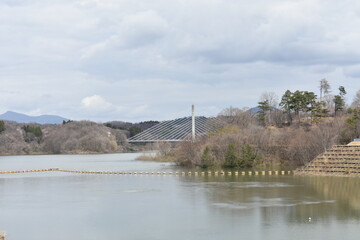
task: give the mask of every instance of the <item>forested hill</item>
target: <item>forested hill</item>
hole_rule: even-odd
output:
[[[47,124],[43,125],[37,124],[23,124],[12,122],[0,121],[0,155],[25,154],[57,154],[80,153],[106,153],[121,152],[125,150],[126,146],[126,131],[107,127],[102,124],[86,121],[72,122],[72,121],[57,125],[53,124]]]
[[[126,130],[129,132],[127,136],[131,137],[149,128],[154,126],[160,122],[158,121],[147,121],[136,123],[125,122],[119,121],[111,121],[104,124],[108,127],[116,129]]]

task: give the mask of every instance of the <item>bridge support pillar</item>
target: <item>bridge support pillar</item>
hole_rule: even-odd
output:
[[[195,142],[195,107],[193,103],[192,108],[192,142]]]

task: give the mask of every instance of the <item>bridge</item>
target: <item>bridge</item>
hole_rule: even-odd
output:
[[[173,120],[164,121],[130,138],[129,138],[128,142],[133,143],[160,142],[170,142],[189,141],[193,141],[207,135],[212,132],[224,126],[225,124],[224,122],[216,118],[209,118],[201,116],[195,116],[194,109],[194,104],[192,107],[192,116],[180,118]]]

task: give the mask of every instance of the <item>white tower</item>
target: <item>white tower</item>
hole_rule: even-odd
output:
[[[195,108],[193,103],[192,108],[192,142],[195,142]]]

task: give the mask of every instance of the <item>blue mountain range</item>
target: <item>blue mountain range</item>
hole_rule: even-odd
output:
[[[13,121],[20,123],[29,123],[48,124],[60,124],[64,122],[62,121],[66,121],[70,120],[59,116],[53,115],[30,116],[28,115],[15,112],[11,111],[4,112],[6,113],[0,115],[0,120]]]

